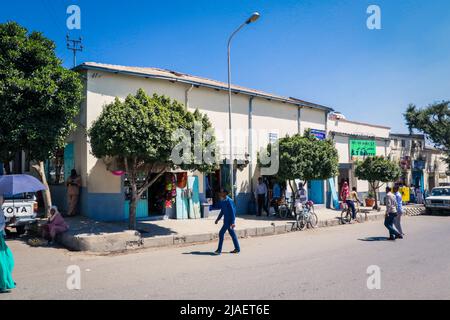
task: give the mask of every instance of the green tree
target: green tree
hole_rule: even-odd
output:
[[[356,167],[355,174],[358,179],[368,181],[375,195],[375,208],[378,209],[378,192],[380,187],[385,183],[390,182],[394,182],[399,179],[401,175],[401,171],[400,167],[397,163],[386,158],[382,157],[374,156],[376,157],[369,157],[361,161],[357,162]]]
[[[199,147],[202,155],[208,148],[213,151],[213,158],[216,159],[215,146],[215,139],[212,133],[211,123],[206,116],[197,111],[193,113],[187,111],[183,105],[166,97],[155,94],[151,97],[146,94],[143,89],[139,89],[135,95],[128,95],[123,102],[117,98],[114,102],[105,106],[100,116],[93,123],[88,132],[93,154],[98,158],[112,158],[126,171],[130,181],[131,191],[129,218],[129,229],[136,230],[136,211],[137,201],[148,188],[168,169],[179,167],[188,170],[198,170],[202,172],[213,171],[216,167],[216,162],[205,163],[204,159],[195,159],[194,147]],[[183,141],[183,137],[174,135],[181,129],[190,134],[187,138],[190,146],[175,152],[183,157],[184,163],[175,162],[173,158],[173,150]],[[198,126],[211,134],[212,140],[193,143],[195,135],[193,131],[196,121],[200,121]],[[142,174],[145,178],[145,183],[138,187],[136,179]]]
[[[417,130],[425,134],[428,139],[432,141],[435,145],[447,154],[446,161],[450,171],[450,101],[445,101],[433,104],[432,104],[422,109],[418,109],[415,105],[411,104],[408,107],[404,116],[410,131]]]
[[[292,181],[296,179],[302,180],[305,186],[309,180],[324,180],[336,176],[338,172],[338,152],[334,145],[333,141],[329,139],[323,140],[318,139],[307,129],[303,135],[297,134],[279,139],[276,150],[272,144],[267,145],[267,153],[275,152],[279,152],[279,168],[278,172],[274,177],[279,181],[287,181],[292,191],[295,199],[295,193]]]
[[[35,168],[38,172],[44,184],[48,186],[45,175],[43,161],[53,156],[58,148],[63,147],[68,136],[76,126],[75,118],[79,111],[82,94],[82,82],[78,74],[62,67],[62,61],[55,56],[55,43],[46,38],[39,32],[28,33],[27,29],[14,22],[0,24],[0,157],[3,162],[10,161],[18,151],[25,150],[29,153],[30,158],[36,162]],[[44,198],[47,209],[51,204],[50,191],[45,191]]]

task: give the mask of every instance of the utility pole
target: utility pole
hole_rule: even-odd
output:
[[[80,36],[78,40],[70,39],[69,35],[66,36],[67,48],[68,50],[72,50],[73,52],[73,67],[77,66],[76,65],[76,59],[77,51],[83,52],[82,38]]]

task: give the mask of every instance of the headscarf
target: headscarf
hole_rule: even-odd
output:
[[[58,207],[54,205],[50,207],[50,210],[48,218],[49,218],[49,221],[53,221],[53,220],[59,213]],[[51,216],[51,211],[52,209],[56,212],[52,215]]]
[[[341,190],[341,195],[345,195],[345,197],[348,197],[349,195],[349,187],[347,182],[346,181],[343,183],[342,192]]]
[[[52,207],[51,205],[50,212],[52,209],[56,212],[55,213],[54,215],[59,214],[59,211],[57,206],[53,205]]]

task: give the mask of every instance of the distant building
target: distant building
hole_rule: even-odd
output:
[[[448,175],[447,165],[444,161],[444,153],[440,150],[430,146],[427,146],[425,136],[421,134],[405,134],[391,133],[390,153],[389,155],[392,160],[397,161],[402,169],[402,176],[398,182],[410,186],[420,187],[422,191],[429,190],[443,183],[448,183],[450,179]]]

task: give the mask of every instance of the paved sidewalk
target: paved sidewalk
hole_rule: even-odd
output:
[[[59,237],[58,241],[63,245],[71,250],[101,253],[121,252],[134,249],[162,247],[205,242],[217,241],[220,226],[213,224],[217,216],[212,216],[206,219],[190,220],[173,220],[169,219],[156,221],[138,221],[136,232],[127,230],[127,223],[108,223],[94,221],[84,217],[66,218],[71,229]],[[236,220],[236,233],[240,238],[280,234],[292,231],[293,220],[284,220],[274,217],[258,217],[247,215],[239,215]],[[315,211],[319,219],[318,227],[326,227],[340,225],[340,211],[333,210],[322,207],[316,207]],[[384,206],[379,212],[365,208],[364,211],[369,213],[362,215],[362,220],[379,220],[384,218]]]

